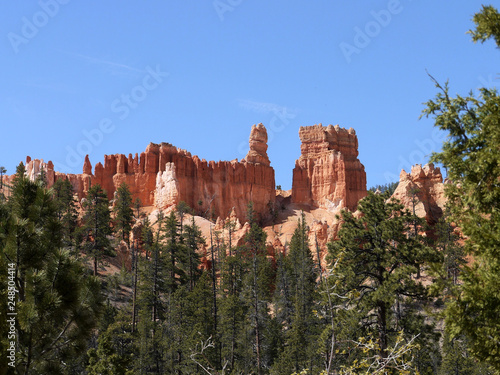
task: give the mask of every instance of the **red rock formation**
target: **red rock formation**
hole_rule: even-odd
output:
[[[342,208],[354,210],[359,199],[366,195],[366,178],[363,166],[358,159],[358,142],[354,130],[331,126],[325,127],[318,125],[301,128],[299,134],[302,142],[300,158],[296,162],[293,179],[293,189],[288,192],[281,191],[276,199],[274,175],[267,153],[267,131],[262,124],[252,126],[249,140],[250,150],[243,160],[209,162],[167,143],[155,144],[150,142],[144,153],[126,156],[121,154],[103,156],[105,161],[96,163],[93,169],[89,157],[85,157],[82,174],[65,174],[53,171],[53,164],[27,158],[28,174],[34,178],[44,169],[50,186],[59,178],[68,178],[80,200],[85,197],[89,187],[98,183],[107,191],[108,198],[112,200],[119,185],[124,182],[128,185],[134,199],[139,197],[148,214],[155,215],[157,211],[170,209],[182,200],[192,207],[197,215],[218,219],[216,225],[200,217],[196,219],[204,226],[203,233],[210,236],[210,230],[218,230],[225,242],[229,243],[229,232],[226,226],[230,221],[235,223],[231,238],[232,246],[241,245],[250,227],[246,221],[247,202],[253,201],[255,211],[264,217],[268,215],[270,201],[280,207],[278,222],[267,228],[269,256],[285,251],[295,229],[303,209],[309,228],[309,241],[316,258],[316,241],[320,249],[320,256],[323,260],[326,253],[326,243],[336,232],[339,227],[334,215]],[[134,231],[133,238],[140,241],[139,225]]]
[[[429,224],[435,224],[442,215],[446,200],[442,175],[439,168],[432,164],[428,164],[423,167],[419,164],[412,166],[411,173],[406,173],[404,169],[401,171],[399,184],[392,196],[401,201],[403,205],[411,211],[415,210],[415,214],[420,217],[424,217]]]
[[[180,201],[184,201],[197,212],[216,217],[226,217],[234,210],[233,215],[244,223],[248,201],[253,201],[255,211],[263,216],[268,214],[268,203],[275,201],[275,188],[274,171],[267,156],[267,133],[263,124],[252,126],[250,138],[250,150],[246,158],[239,162],[235,160],[218,162],[202,160],[186,151],[165,143],[158,144],[150,143],[144,152],[134,157],[120,154],[104,156],[104,164],[97,163],[92,174],[92,166],[87,155],[83,167],[83,174],[79,175],[56,173],[56,178],[68,178],[79,198],[84,198],[90,186],[98,183],[106,190],[109,200],[113,198],[114,193],[123,181],[128,185],[134,199],[139,198],[144,206],[154,206],[160,209],[166,209],[175,205]]]
[[[87,191],[90,186],[92,177],[91,173],[91,165],[87,155],[85,159],[84,167],[84,173],[79,175],[71,174],[66,174],[54,171],[54,166],[51,160],[46,163],[41,159],[33,159],[29,156],[27,156],[25,165],[26,175],[30,180],[35,181],[41,174],[43,169],[45,176],[45,181],[48,188],[52,187],[57,179],[68,179],[72,185],[73,189],[79,200],[85,197]],[[11,179],[15,176],[13,175]]]
[[[197,214],[212,218],[226,218],[230,215],[241,223],[245,223],[247,203],[252,200],[256,212],[265,218],[269,213],[269,203],[274,203],[276,199],[274,173],[267,154],[267,131],[262,124],[252,126],[249,140],[250,150],[243,160],[208,162],[167,143],[156,144],[151,143],[141,155],[105,155],[103,163],[96,163],[92,174],[92,165],[87,155],[83,167],[83,173],[78,175],[53,172],[53,166],[49,162],[45,168],[50,179],[49,186],[58,178],[68,178],[81,201],[91,185],[100,184],[111,199],[121,182],[128,185],[134,199],[139,198],[144,206],[150,206],[162,210],[168,209],[184,200]],[[363,165],[358,161],[357,140],[354,130],[331,126],[316,125],[301,128],[299,133],[302,143],[302,156],[297,160],[293,180],[291,202],[309,206],[304,208],[326,208],[330,213],[342,208],[355,209],[358,200],[366,195],[366,179]],[[32,174],[39,173],[40,162],[28,158],[27,163]],[[280,205],[289,204],[290,198],[281,197]]]
[[[83,168],[83,174],[91,175],[92,173],[92,166],[89,159],[88,155],[86,155],[85,158]]]
[[[155,201],[159,208],[166,208],[173,205],[182,200],[190,206],[201,213],[213,213],[214,217],[227,217],[233,208],[239,221],[244,221],[248,201],[253,201],[255,211],[265,216],[268,211],[268,203],[275,200],[274,175],[274,170],[269,166],[263,163],[244,160],[242,162],[232,161],[207,162],[184,151],[165,144],[159,145],[149,144],[147,152],[158,153],[159,172],[156,182]]]
[[[45,181],[50,188],[55,182],[55,177],[54,166],[51,160],[47,164],[41,159],[34,159],[32,160],[30,156],[27,156],[26,161],[25,168],[25,172],[27,176],[31,181],[35,181],[42,174],[42,170],[45,175]]]
[[[261,123],[257,125],[253,125],[251,130],[249,142],[250,149],[246,156],[244,160],[250,163],[262,164],[269,167],[270,163],[267,153],[267,147],[268,149],[267,140],[268,140],[266,128]]]
[[[351,127],[349,130],[331,125],[324,127],[320,125],[300,127],[299,134],[301,141],[301,156],[296,162],[293,172],[292,197],[292,202],[295,203],[324,208],[332,210],[342,208],[355,209],[358,201],[366,195],[366,175],[364,167],[358,159],[358,142],[355,132]]]

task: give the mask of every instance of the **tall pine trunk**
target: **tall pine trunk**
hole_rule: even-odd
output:
[[[379,345],[380,355],[383,359],[387,357],[387,307],[385,302],[379,300],[376,304],[378,325],[379,333]],[[382,285],[384,278],[384,274],[385,270],[383,266],[379,263],[378,268],[378,282]]]
[[[217,358],[218,360],[216,364],[216,370],[218,370],[220,366],[219,351],[219,347],[217,338],[218,334],[217,327],[218,312],[217,308],[216,283],[216,275],[215,260],[213,242],[212,233],[212,229],[210,226],[210,234],[211,256],[212,266],[211,264],[212,272],[212,281],[213,303],[214,325],[215,346],[215,350],[217,354]]]
[[[138,268],[138,252],[136,248],[136,246],[132,245],[132,252],[133,258],[132,265],[134,269],[134,278],[133,289],[132,320],[132,333],[136,332],[135,331],[136,321],[136,313],[137,308],[136,306],[137,294],[137,290]]]
[[[380,355],[383,359],[387,357],[387,325],[386,321],[387,313],[387,308],[385,302],[379,301],[377,308],[377,316],[379,327],[379,341]]]
[[[255,325],[255,337],[256,345],[257,367],[257,374],[260,375],[261,373],[261,355],[260,351],[261,347],[260,338],[260,327],[258,315],[258,296],[257,273],[257,257],[254,253],[253,262],[253,273],[254,291]]]

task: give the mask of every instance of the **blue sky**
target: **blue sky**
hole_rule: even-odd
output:
[[[397,179],[402,168],[408,170],[411,164],[427,162],[431,150],[438,150],[443,137],[434,131],[432,120],[418,119],[425,103],[438,92],[427,75],[426,70],[442,83],[449,79],[452,94],[465,94],[482,86],[497,86],[499,53],[492,42],[473,44],[466,32],[473,27],[472,15],[482,7],[479,1],[386,0],[382,1],[346,1],[322,0],[308,1],[220,0],[192,1],[184,0],[116,1],[44,0],[4,3],[0,4],[0,119],[2,131],[0,162],[11,174],[26,155],[53,161],[58,171],[81,173],[85,153],[89,153],[92,164],[103,161],[103,154],[143,152],[149,142],[168,142],[208,160],[230,160],[244,157],[248,149],[248,135],[253,124],[263,123],[269,132],[268,153],[276,174],[276,183],[290,189],[295,160],[300,156],[299,127],[322,123],[354,128],[358,134],[360,158],[367,172],[368,187]]]

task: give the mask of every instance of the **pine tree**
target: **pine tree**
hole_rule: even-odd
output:
[[[338,234],[339,240],[328,243],[330,262],[336,262],[334,278],[339,287],[339,293],[347,302],[346,309],[361,315],[361,324],[367,334],[377,342],[378,354],[382,359],[386,358],[389,345],[394,342],[396,332],[404,328],[405,317],[398,313],[400,305],[404,303],[410,314],[413,301],[426,298],[426,287],[415,280],[418,268],[437,259],[434,250],[424,244],[422,236],[413,232],[413,224],[416,218],[400,204],[393,200],[387,202],[388,194],[374,194],[370,191],[366,197],[358,203],[358,208],[361,214],[359,218],[354,217],[351,212],[342,211],[343,224]]]
[[[192,291],[201,273],[199,268],[201,263],[200,256],[198,250],[205,242],[200,229],[196,224],[193,215],[191,225],[186,225],[184,237],[185,237],[185,246],[186,256],[188,260],[186,266],[185,272],[187,275],[189,287],[189,290]]]
[[[138,271],[139,257],[138,241],[137,240],[131,245],[132,263],[132,294],[133,292],[132,301],[132,333],[135,333],[137,312],[136,304],[137,302],[137,288],[139,273]]]
[[[142,274],[139,270],[140,266],[145,262],[140,263],[141,253],[141,249],[144,253],[145,257],[145,261],[148,261],[150,255],[153,251],[154,237],[148,217],[147,216],[144,220],[142,229],[140,234],[140,238],[135,240],[132,246],[133,262],[133,288],[132,311],[132,332],[135,334],[136,328],[138,305],[138,297],[139,279]]]
[[[132,207],[132,196],[129,189],[127,184],[123,182],[117,189],[116,194],[113,211],[115,215],[115,227],[117,231],[120,235],[123,240],[129,243],[129,237],[132,226],[134,215]]]
[[[294,310],[294,305],[292,297],[292,288],[291,271],[290,258],[283,253],[278,253],[276,261],[277,264],[276,269],[276,282],[273,301],[274,301],[277,321],[287,330],[291,325],[291,320]],[[287,248],[285,245],[285,252]]]
[[[175,339],[172,346],[174,358],[174,367],[183,368],[197,368],[190,358],[190,355],[200,337],[208,338],[215,337],[217,333],[214,327],[214,322],[211,308],[211,289],[208,280],[207,271],[202,272],[199,267],[201,263],[198,248],[205,242],[198,227],[195,222],[193,216],[191,225],[184,225],[185,244],[179,244],[179,252],[184,255],[179,265],[183,270],[185,278],[173,295],[172,317],[171,321]],[[210,360],[217,369],[217,357],[204,353],[210,356]]]
[[[386,184],[380,185],[376,185],[369,188],[368,191],[377,192],[383,193],[387,191],[392,195],[396,189],[399,183],[399,181],[397,182],[391,182]]]
[[[317,277],[316,268],[312,256],[307,235],[307,226],[303,212],[290,242],[290,249],[287,261],[283,270],[278,270],[278,276],[282,284],[283,291],[282,304],[283,309],[278,315],[289,321],[288,328],[285,332],[285,348],[275,366],[281,373],[286,374],[308,369],[314,372],[317,368],[319,361],[315,353],[315,338],[318,333],[318,322],[313,312],[313,307],[316,300],[316,281]]]
[[[243,282],[246,271],[245,260],[242,256],[242,251],[229,247],[229,256],[224,252],[221,257],[220,282],[220,326],[219,324],[222,363],[227,363],[229,373],[234,370],[237,365],[240,358],[239,336],[244,332],[245,317],[248,310],[248,304],[242,303],[243,297]]]
[[[448,139],[443,143],[442,152],[433,155],[432,160],[441,163],[446,167],[449,179],[454,182],[445,186],[452,220],[460,227],[466,239],[465,244],[467,252],[474,257],[474,264],[470,267],[464,267],[460,278],[462,283],[458,289],[454,300],[448,305],[446,323],[447,328],[452,337],[463,335],[468,339],[471,351],[477,359],[490,363],[496,370],[500,372],[500,323],[498,317],[500,274],[500,188],[499,184],[500,168],[500,151],[498,147],[500,143],[500,97],[495,89],[481,88],[477,97],[472,93],[465,97],[461,96],[451,97],[447,85],[442,86],[434,80],[439,92],[434,100],[427,102],[423,115],[434,117],[435,126],[448,133]],[[500,48],[500,13],[493,6],[483,6],[480,12],[474,15],[475,30],[470,31],[473,41],[483,42],[492,38]]]
[[[0,167],[0,189],[3,189],[4,184],[3,183],[3,176],[7,171],[5,167],[1,166]]]
[[[153,233],[147,222],[143,233],[153,236],[147,240],[143,237],[145,245],[146,255],[149,251],[150,257],[139,259],[139,275],[137,303],[137,307],[139,319],[137,326],[138,336],[139,358],[135,365],[136,371],[141,374],[153,372],[159,374],[163,372],[165,361],[165,352],[164,331],[161,322],[164,320],[167,309],[165,298],[163,296],[167,290],[167,268],[165,264],[165,259],[161,255],[164,248],[161,239],[164,223],[163,215],[159,213],[155,225],[157,226],[156,233]]]
[[[145,254],[145,258],[148,259],[152,251],[152,247],[154,242],[154,237],[150,222],[147,216],[144,220],[143,226],[141,232],[141,238],[143,247]]]
[[[246,287],[244,291],[246,302],[249,306],[247,318],[251,328],[250,334],[253,345],[255,354],[248,358],[254,360],[245,362],[246,372],[250,368],[254,368],[257,374],[262,374],[263,368],[271,365],[271,360],[264,349],[266,341],[266,329],[269,323],[269,305],[271,298],[271,287],[273,280],[273,273],[271,264],[267,258],[265,243],[267,236],[263,230],[257,223],[252,203],[250,202],[248,206],[247,215],[250,225],[250,229],[245,238],[244,252],[248,260],[248,271],[245,279]]]
[[[449,214],[446,209],[443,215],[433,228],[434,237],[432,245],[437,249],[441,260],[435,264],[431,273],[434,277],[434,282],[432,286],[432,292],[441,298],[448,300],[453,297],[459,285],[459,279],[461,271],[466,264],[466,252],[464,247],[461,242],[463,239],[455,227],[449,223]]]
[[[165,243],[165,250],[162,256],[165,257],[165,265],[168,270],[167,283],[168,290],[172,293],[176,290],[178,286],[186,282],[185,263],[186,265],[186,255],[184,246],[181,244],[180,239],[179,227],[177,219],[173,211],[167,218],[162,232],[163,234],[162,239]]]
[[[442,348],[443,359],[438,372],[439,375],[446,375],[450,374],[457,375],[492,375],[496,372],[483,363],[478,363],[470,353],[468,349],[468,340],[463,336],[459,336],[452,339],[449,334],[445,333]]]
[[[170,370],[172,373],[181,369],[186,373],[195,373],[200,369],[196,362],[192,360],[191,356],[196,350],[197,345],[202,341],[213,340],[217,334],[214,330],[214,317],[212,309],[212,287],[209,272],[205,270],[201,275],[192,291],[189,290],[188,285],[184,285],[176,290],[173,297],[174,304],[172,310],[171,326],[173,337],[171,348],[171,361],[173,364]],[[215,374],[220,368],[217,348],[215,345],[203,353],[204,360],[202,361],[206,367],[210,367]]]
[[[219,336],[218,327],[217,327],[219,318],[218,313],[217,288],[218,290],[217,279],[217,275],[218,263],[219,257],[215,257],[216,251],[218,254],[218,245],[216,249],[213,239],[214,233],[218,240],[219,233],[214,231],[210,227],[210,252],[211,260],[210,264],[212,295],[212,299],[213,329],[215,336],[214,341],[213,339],[215,351],[220,354],[220,343]],[[218,370],[220,367],[220,358],[217,358],[215,365],[215,369]]]
[[[140,198],[138,196],[134,201],[134,208],[136,211],[135,216],[137,221],[138,220],[141,218],[141,212],[142,202]]]
[[[102,189],[100,185],[96,184],[88,190],[86,199],[83,204],[84,212],[83,220],[84,224],[82,228],[84,245],[84,249],[93,261],[94,276],[98,275],[98,263],[102,260],[104,255],[112,255],[113,253],[111,242],[109,237],[112,233],[110,212],[109,207],[109,202],[106,193]]]
[[[42,187],[46,188],[47,186],[47,175],[43,165],[41,165],[39,174],[36,177],[35,181],[39,183]]]
[[[180,243],[179,226],[175,214],[171,213],[166,219],[160,214],[156,223],[156,232],[151,242],[146,237],[153,233],[146,222],[143,237],[144,248],[150,253],[149,258],[141,258],[137,302],[139,321],[137,327],[139,339],[139,360],[136,365],[136,372],[176,373],[182,370],[192,373],[199,367],[190,358],[191,352],[195,347],[199,338],[207,339],[214,334],[211,304],[212,299],[207,277],[199,269],[200,260],[196,249],[203,243],[200,230],[193,220],[191,225],[185,225],[185,244]],[[212,363],[214,359],[211,353],[209,358]]]
[[[200,231],[193,221],[192,225],[186,225],[186,244],[181,243],[178,222],[173,211],[165,220],[160,213],[156,224],[157,228],[154,237],[148,239],[152,233],[147,222],[142,236],[146,252],[150,254],[149,258],[140,259],[140,268],[137,303],[139,312],[138,333],[140,337],[138,371],[160,373],[167,371],[175,373],[186,366],[194,366],[189,359],[190,348],[185,340],[193,326],[189,316],[188,307],[193,303],[198,303],[191,300],[191,293],[198,293],[198,280],[200,273],[198,269],[199,257],[196,251],[202,240]]]
[[[191,209],[188,204],[184,201],[180,201],[176,206],[176,212],[178,213],[180,221],[180,238],[182,243],[183,241],[183,236],[184,238],[183,229],[183,221],[184,217],[186,214],[191,212]]]
[[[74,197],[74,192],[71,184],[68,179],[57,179],[51,189],[53,195],[55,207],[58,219],[61,223],[63,228],[63,242],[65,246],[72,247],[74,246],[75,237],[77,228],[78,213],[76,207],[76,201]]]
[[[24,167],[21,163],[18,168],[13,187],[13,193],[7,202],[0,201],[0,239],[2,247],[2,270],[7,270],[6,264],[11,264],[14,271],[13,275],[17,292],[16,299],[16,331],[17,337],[16,372],[26,374],[62,373],[72,358],[76,357],[84,348],[97,319],[102,303],[99,280],[86,274],[84,267],[63,248],[63,236],[52,194],[39,182],[32,182],[24,175]],[[0,286],[7,291],[7,275],[2,271],[0,275]],[[0,310],[6,315],[6,307],[2,301]],[[2,356],[2,368],[5,360]]]
[[[89,375],[113,375],[117,374],[130,375],[134,374],[133,367],[134,354],[136,350],[134,343],[134,338],[132,335],[130,324],[123,313],[119,313],[107,327],[99,333],[98,340],[98,345],[96,349],[92,348],[88,351],[89,363],[87,369]]]

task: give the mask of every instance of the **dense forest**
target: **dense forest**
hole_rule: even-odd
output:
[[[423,115],[434,118],[436,126],[450,135],[440,151],[431,158],[446,167],[451,183],[447,185],[448,206],[441,220],[432,227],[390,197],[395,185],[377,187],[358,203],[358,214],[343,210],[338,237],[329,243],[327,259],[319,257],[319,248],[308,240],[308,228],[303,214],[284,252],[270,253],[260,221],[249,201],[246,215],[250,228],[241,246],[232,242],[233,223],[229,221],[221,232],[214,231],[205,239],[184,201],[167,215],[160,213],[151,222],[138,201],[134,202],[126,184],[121,185],[111,203],[99,184],[91,187],[79,213],[70,182],[61,178],[48,190],[43,174],[35,181],[28,180],[21,162],[11,185],[4,188],[0,200],[0,333],[0,373],[31,374],[475,374],[500,374],[500,98],[497,92],[483,87],[478,95],[451,97],[446,84],[441,84],[432,78],[438,90],[437,97],[427,103]],[[483,42],[492,38],[500,48],[500,14],[492,7],[485,7],[473,17],[477,28],[471,32],[473,40]],[[103,265],[114,256],[120,243],[125,243],[131,254],[131,263],[116,274],[102,273]],[[119,299],[115,293],[124,287],[130,293]],[[141,222],[140,233],[131,234],[134,224]],[[202,260],[201,247],[208,249]]]

